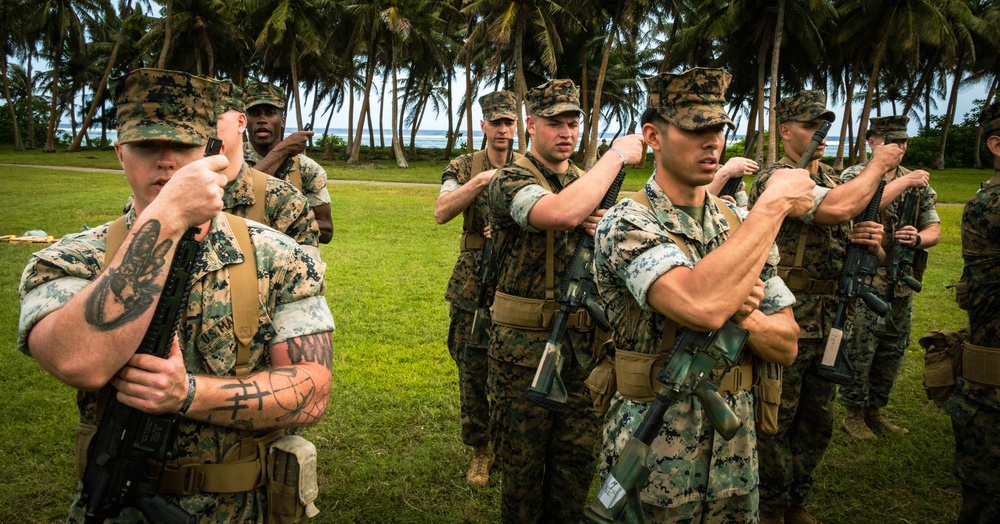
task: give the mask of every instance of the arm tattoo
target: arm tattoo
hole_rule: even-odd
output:
[[[174,242],[168,238],[156,246],[160,231],[160,223],[155,220],[150,220],[142,225],[135,234],[119,266],[115,268],[109,268],[104,278],[99,279],[85,306],[85,318],[88,324],[101,331],[112,331],[138,318],[155,302],[156,295],[161,292],[162,286],[155,281],[166,268],[166,256]]]
[[[301,336],[286,340],[288,356],[292,364],[296,364],[304,362],[315,362],[329,369],[332,367],[332,353],[330,345],[330,333],[319,333],[317,334]]]
[[[258,411],[263,410],[263,402],[264,398],[273,394],[268,391],[262,391],[256,381],[248,382],[238,379],[236,384],[231,384],[223,385],[220,389],[227,390],[234,390],[233,395],[224,400],[232,404],[217,407],[210,409],[213,411],[231,411],[231,416],[230,420],[236,420],[237,414],[242,410],[251,408],[251,404],[255,403]]]

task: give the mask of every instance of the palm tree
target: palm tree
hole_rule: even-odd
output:
[[[13,0],[0,0],[0,84],[12,124],[14,148],[19,151],[24,149],[24,144],[21,138],[19,125],[15,109],[14,100],[11,93],[9,78],[8,56],[13,56],[16,50],[15,46],[24,39],[25,11],[19,8]]]

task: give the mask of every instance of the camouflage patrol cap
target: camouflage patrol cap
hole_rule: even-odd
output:
[[[525,95],[525,102],[528,113],[536,116],[549,117],[568,112],[582,112],[579,103],[579,90],[572,81],[567,79],[556,79],[531,89]]]
[[[993,133],[1000,131],[1000,100],[983,109],[980,114],[979,121],[983,128],[983,135],[987,136]]]
[[[220,81],[188,74],[183,72],[152,69],[137,69],[114,81],[114,90],[117,109],[118,143],[124,144],[146,140],[160,140],[185,144],[200,145],[206,142],[208,136],[214,134],[219,103]]]
[[[826,109],[826,96],[821,90],[803,90],[793,95],[785,98],[777,103],[775,108],[778,124],[791,120],[805,122],[820,118],[833,122],[836,115],[831,111]]]
[[[885,117],[879,117],[871,118],[871,123],[870,130],[872,135],[876,135],[884,138],[887,142],[893,140],[909,138],[906,130],[909,120],[908,116],[889,116]]]
[[[480,97],[479,101],[483,114],[484,120],[491,122],[501,119],[517,120],[517,98],[514,93],[507,91],[496,91],[498,92],[489,93]]]
[[[252,107],[259,105],[271,105],[279,109],[284,109],[286,100],[284,92],[279,88],[270,83],[260,82],[250,82],[245,86],[244,93],[244,98],[245,108],[248,110]]]
[[[230,110],[234,110],[242,113],[246,113],[246,106],[243,98],[244,96],[243,90],[238,86],[229,81],[223,81],[222,94],[220,98],[220,106],[217,113],[221,114]]]
[[[731,127],[735,127],[724,107],[725,101],[724,94],[732,78],[730,74],[723,69],[705,68],[692,68],[680,74],[664,73],[645,78],[648,90],[648,107],[655,110],[663,118],[679,128],[692,131],[725,123]]]

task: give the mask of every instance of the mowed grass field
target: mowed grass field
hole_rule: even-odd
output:
[[[460,441],[457,373],[445,346],[449,318],[443,291],[459,248],[460,220],[438,227],[432,217],[436,187],[338,183],[330,185],[335,233],[331,243],[321,248],[326,265],[327,298],[337,323],[331,404],[325,419],[305,433],[319,448],[320,488],[318,523],[428,523],[493,522],[499,521],[499,489],[496,475],[487,489],[473,490],[464,481],[471,453]],[[961,271],[959,223],[961,207],[990,172],[955,170],[931,174],[941,199],[942,243],[932,250],[923,292],[916,296],[913,340],[888,409],[889,416],[912,431],[906,436],[887,436],[868,443],[851,443],[839,428],[842,409],[838,407],[834,440],[818,470],[810,508],[823,522],[954,523],[960,502],[960,490],[951,473],[953,446],[949,419],[925,398],[921,385],[922,351],[915,341],[925,330],[942,327],[957,328],[967,323],[945,286],[958,278]],[[74,391],[41,371],[33,361],[16,350],[19,275],[32,252],[44,246],[0,244],[0,434],[0,522],[62,522],[75,485],[72,445],[77,417]],[[39,228],[57,237],[114,219],[130,190],[121,174],[0,166],[0,236]],[[359,169],[330,163],[331,179],[438,183],[445,161],[425,161],[404,173],[382,162]],[[0,162],[118,169],[109,152],[70,154],[16,153],[0,147]],[[631,171],[623,192],[638,189],[652,168]]]

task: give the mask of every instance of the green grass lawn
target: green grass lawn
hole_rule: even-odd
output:
[[[463,478],[472,454],[460,442],[457,373],[445,347],[448,319],[443,292],[458,250],[460,221],[437,227],[431,216],[437,189],[429,186],[387,186],[349,183],[330,185],[335,236],[321,251],[327,264],[327,298],[337,323],[331,407],[319,425],[306,431],[320,451],[320,513],[315,523],[368,522],[428,523],[495,522],[499,519],[499,490],[496,478],[485,490],[468,489]],[[912,431],[908,436],[892,436],[861,444],[850,442],[839,428],[840,407],[833,442],[819,470],[810,508],[826,523],[885,522],[940,523],[955,521],[961,495],[951,472],[952,442],[949,420],[924,397],[921,384],[922,350],[914,344],[909,349],[888,410],[892,418]],[[77,417],[73,391],[47,375],[29,358],[16,351],[17,291],[20,272],[37,245],[0,244],[0,318],[0,382],[6,394],[0,395],[0,522],[55,522],[63,519],[74,488],[72,445]],[[19,234],[28,229],[42,229],[57,237],[116,217],[129,191],[122,175],[0,166],[0,234]],[[933,249],[923,291],[915,300],[914,338],[934,327],[958,328],[967,322],[944,286],[959,278],[961,267],[959,236],[960,205],[938,207],[943,221],[942,244]],[[331,164],[331,178],[437,182],[445,162],[413,167],[414,179],[383,163],[366,170]],[[112,153],[28,155],[0,148],[0,162],[117,168]],[[931,174],[944,202],[966,202],[987,171]],[[637,189],[650,171],[632,172],[625,190]]]

